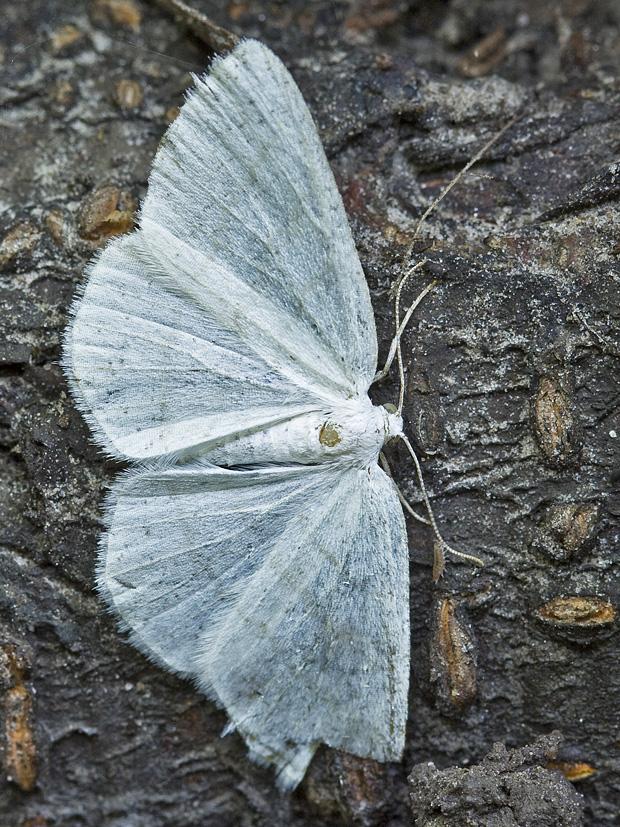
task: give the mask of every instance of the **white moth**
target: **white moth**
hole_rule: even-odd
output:
[[[75,304],[63,357],[74,395],[105,452],[135,465],[112,486],[106,509],[107,531],[101,541],[98,586],[140,650],[168,669],[192,679],[206,695],[224,708],[256,761],[275,765],[281,788],[296,787],[320,743],[379,761],[400,760],[404,745],[410,660],[407,539],[403,512],[393,483],[376,462],[384,441],[403,432],[400,416],[371,404],[367,393],[376,371],[377,341],[369,294],[340,197],[308,109],[290,74],[269,49],[249,39],[220,61],[197,84],[158,148],[137,232],[113,241],[89,267],[87,285]]]

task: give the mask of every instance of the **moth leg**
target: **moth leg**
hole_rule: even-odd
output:
[[[410,306],[407,311],[401,323],[400,320],[400,300],[402,289],[413,273],[422,267],[428,262],[426,258],[409,269],[399,283],[397,289],[395,299],[395,323],[396,331],[391,343],[389,352],[383,369],[374,376],[372,384],[384,378],[388,373],[395,358],[398,354],[400,350],[400,341],[413,313],[427,293],[437,284],[437,279],[427,285]]]
[[[422,523],[427,525],[431,525],[430,520],[421,516],[415,511],[398,486],[393,476],[387,459],[384,453],[380,452],[379,457],[379,461],[383,469],[390,478],[393,484],[400,501],[403,507],[413,518]]]
[[[420,463],[409,441],[404,434],[400,436],[411,454],[415,464],[419,483],[429,519],[421,517],[412,507],[400,490],[393,476],[387,459],[382,451],[379,456],[379,461],[383,469],[390,478],[400,501],[405,510],[416,520],[432,527],[435,537],[433,563],[433,579],[436,583],[443,573],[445,562],[445,551],[461,558],[480,565],[484,565],[482,560],[474,556],[460,552],[448,545],[441,535],[438,528],[423,479]]]
[[[443,538],[438,528],[423,478],[421,466],[418,458],[410,442],[405,434],[401,433],[399,437],[405,444],[414,462],[422,495],[427,512],[430,524],[433,530],[436,540],[434,550],[434,558],[433,575],[436,583],[443,572],[444,558],[445,552],[482,566],[484,565],[483,561],[479,558],[459,551],[451,547]]]

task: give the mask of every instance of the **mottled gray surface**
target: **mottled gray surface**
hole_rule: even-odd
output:
[[[315,115],[341,190],[373,295],[382,353],[390,337],[390,285],[397,274],[417,216],[482,143],[525,106],[525,115],[446,199],[424,228],[414,255],[430,259],[410,296],[434,273],[442,280],[416,313],[404,346],[409,371],[406,426],[416,439],[443,532],[450,543],[486,559],[482,571],[451,561],[436,588],[431,579],[432,540],[425,528],[411,524],[413,667],[408,745],[403,765],[370,766],[323,749],[293,799],[280,798],[270,773],[249,763],[239,737],[218,738],[226,718],[189,685],[164,673],[126,644],[91,589],[102,496],[119,467],[102,461],[67,393],[57,361],[65,314],[87,261],[108,231],[129,227],[132,208],[144,194],[151,158],[193,72],[206,67],[206,53],[157,9],[121,2],[63,4],[7,0],[3,5],[0,100],[0,287],[5,331],[0,346],[2,473],[0,683],[5,714],[4,780],[0,781],[0,825],[317,825],[342,823],[406,825],[410,820],[405,779],[414,764],[465,765],[480,761],[495,741],[517,747],[556,727],[565,735],[559,758],[567,772],[596,772],[575,785],[585,797],[586,823],[599,827],[615,824],[620,801],[617,719],[620,702],[620,661],[614,615],[618,602],[619,437],[617,152],[620,141],[619,15],[615,1],[565,4],[562,11],[533,2],[360,3],[210,4],[205,10],[238,33],[263,38],[289,65]],[[461,63],[467,52],[502,24],[507,32],[494,64]],[[391,459],[402,486],[417,498],[411,467],[401,450]],[[396,384],[377,387],[375,402],[395,401]]]
[[[408,780],[410,787],[416,827],[547,827],[582,827],[582,799],[560,770],[547,768],[548,762],[556,757],[558,743],[562,738],[557,731],[539,739],[534,744],[508,751],[503,744],[495,744],[480,764],[467,768],[450,767],[439,771],[432,762],[416,765]]]

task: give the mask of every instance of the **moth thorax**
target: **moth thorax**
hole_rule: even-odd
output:
[[[368,397],[360,397],[348,401],[321,416],[314,428],[314,435],[318,442],[319,453],[326,457],[340,457],[350,459],[353,464],[364,467],[376,461],[380,451],[387,440],[397,437],[402,431],[402,419],[398,414],[388,412],[383,406],[373,406]]]

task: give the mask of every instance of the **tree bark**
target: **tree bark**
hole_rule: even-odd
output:
[[[440,768],[478,763],[497,741],[516,748],[558,728],[564,737],[555,766],[576,782],[590,827],[614,824],[620,804],[620,756],[616,745],[620,705],[620,657],[617,632],[620,446],[618,150],[620,131],[620,14],[615,0],[547,6],[529,1],[428,3],[378,2],[205,3],[199,8],[235,35],[258,37],[283,58],[298,82],[316,121],[348,212],[373,297],[382,359],[393,334],[393,293],[410,244],[413,263],[428,259],[406,290],[405,305],[434,277],[439,282],[417,310],[402,343],[407,373],[405,426],[417,446],[441,531],[451,546],[484,559],[483,569],[450,558],[438,584],[432,581],[433,539],[427,528],[411,521],[412,682],[408,742],[402,765],[377,765],[321,748],[302,786],[289,798],[276,792],[271,771],[253,765],[239,736],[219,737],[227,717],[188,684],[162,671],[129,646],[93,590],[102,498],[121,466],[102,458],[69,394],[58,360],[67,313],[86,264],[109,236],[131,230],[158,142],[192,81],[188,73],[206,71],[210,53],[160,8],[131,0],[4,2],[1,15],[0,288],[3,333],[0,343],[0,557],[0,704],[4,714],[3,776],[0,780],[0,827],[18,825],[248,825],[413,824],[405,778],[415,764],[431,761]],[[415,235],[417,221],[432,201],[482,145],[515,115],[520,118],[446,197]],[[389,460],[402,491],[419,504],[415,475],[406,453],[396,448]],[[373,389],[376,403],[396,402],[399,386],[394,374]]]

